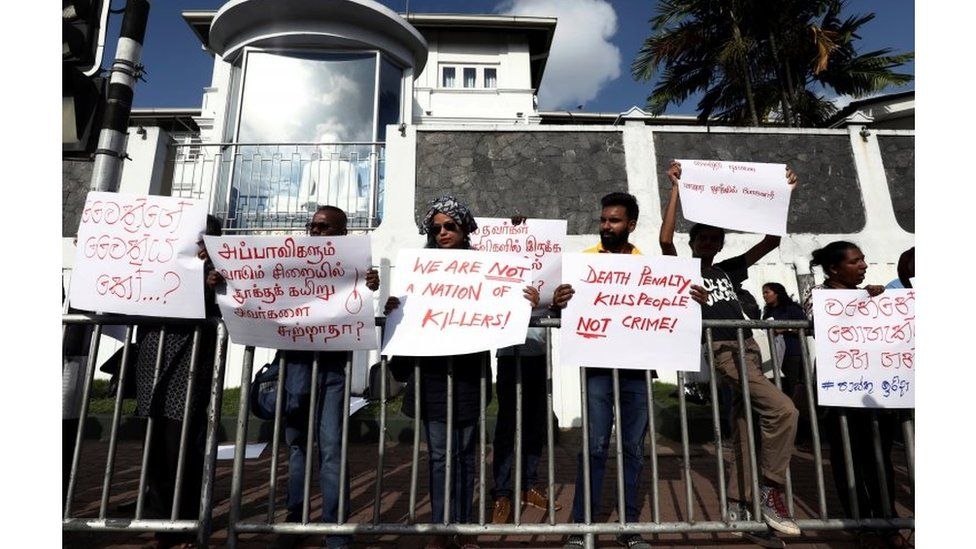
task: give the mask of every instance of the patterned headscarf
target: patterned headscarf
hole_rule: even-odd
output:
[[[477,229],[477,224],[467,206],[460,202],[457,198],[452,195],[445,195],[432,201],[428,205],[429,208],[422,222],[420,230],[420,234],[428,234],[430,228],[433,223],[433,217],[438,213],[446,214],[456,221],[459,225],[466,237]]]

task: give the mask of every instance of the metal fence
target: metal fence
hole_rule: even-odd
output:
[[[348,227],[355,229],[374,229],[382,220],[385,173],[385,144],[381,142],[349,142],[345,143],[183,143],[171,145],[170,163],[172,196],[207,200],[210,212],[224,220],[226,232],[277,231],[301,230],[318,206],[327,204],[342,208],[348,214]]]
[[[350,504],[347,494],[349,463],[349,412],[351,352],[347,355],[343,399],[337,521],[328,524],[310,519],[313,447],[315,443],[317,399],[321,397],[316,383],[311,383],[305,443],[305,463],[301,520],[291,522],[276,520],[279,443],[282,434],[287,352],[280,357],[269,471],[254,480],[250,486],[268,486],[267,508],[262,521],[242,516],[245,481],[244,457],[250,413],[250,387],[253,375],[254,349],[246,346],[241,381],[241,391],[229,501],[229,545],[235,547],[241,534],[394,535],[440,534],[485,535],[584,535],[587,548],[593,546],[595,534],[651,534],[767,531],[770,527],[763,521],[758,497],[752,497],[751,517],[730,509],[727,497],[718,382],[714,353],[708,352],[712,436],[721,520],[696,520],[686,398],[684,393],[685,373],[677,373],[682,475],[685,491],[684,509],[677,509],[679,520],[663,521],[657,436],[652,373],[646,370],[648,428],[646,453],[650,458],[650,480],[636,489],[650,493],[651,520],[628,523],[625,512],[622,437],[616,436],[617,522],[596,523],[592,512],[586,370],[581,368],[582,438],[584,522],[576,524],[556,521],[554,494],[555,471],[551,346],[546,359],[546,481],[549,497],[546,523],[527,523],[522,520],[522,422],[523,410],[522,359],[516,351],[516,408],[514,456],[513,524],[493,524],[486,520],[486,483],[488,448],[486,406],[487,363],[482,363],[477,455],[478,459],[476,522],[462,524],[449,522],[452,459],[446,459],[444,517],[432,517],[430,523],[418,522],[418,476],[421,452],[421,384],[414,383],[413,441],[410,468],[409,511],[404,520],[384,523],[380,505],[384,497],[384,473],[387,469],[388,364],[385,358],[380,364],[378,436],[371,519],[347,522]],[[849,516],[840,509],[828,509],[822,452],[814,377],[806,336],[812,324],[805,321],[704,321],[706,344],[711,349],[713,328],[735,328],[738,339],[738,362],[747,428],[749,455],[744,465],[750,473],[752,494],[759,496],[756,434],[753,429],[751,397],[746,374],[744,329],[766,330],[774,363],[774,384],[781,386],[779,358],[773,347],[773,329],[797,329],[802,346],[807,412],[812,438],[816,491],[802,496],[816,502],[814,517],[795,520],[802,531],[877,529],[914,529],[914,517],[897,517],[889,502],[877,412],[869,411],[876,472],[883,495],[883,517],[859,516],[851,438],[845,408],[832,408],[838,413],[844,464],[831,463],[831,467],[845,467],[848,491],[837,496],[848,499],[851,511]],[[197,530],[205,543],[212,513],[214,424],[218,420],[224,351],[219,351],[208,418],[208,455],[199,521],[175,521],[161,521],[134,520],[114,523],[105,519],[104,507],[111,484],[111,461],[106,470],[102,507],[98,519],[70,519],[70,493],[65,512],[65,529]],[[903,415],[901,424],[910,490],[914,491],[914,424],[910,414]],[[447,388],[447,433],[453,433],[454,387],[453,366],[449,366]],[[794,514],[796,496],[789,470],[784,487],[790,514]],[[620,408],[619,371],[612,370],[614,409]],[[532,319],[532,326],[559,328],[559,319]],[[67,315],[65,323],[98,322],[99,318]],[[311,366],[313,380],[325,365],[317,352]],[[615,432],[621,433],[621,414],[614,414]],[[447,436],[446,456],[452,456],[453,436]],[[113,421],[113,439],[119,413],[119,398]],[[420,364],[413,365],[415,379],[420,379]],[[72,477],[77,466],[77,450]]]

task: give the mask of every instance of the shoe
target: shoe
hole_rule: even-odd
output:
[[[481,549],[477,542],[477,538],[475,536],[461,535],[456,535],[454,538],[454,542],[456,546],[460,549]]]
[[[622,534],[616,537],[616,543],[619,545],[628,549],[652,549],[651,545],[638,534]]]
[[[449,544],[447,536],[441,535],[437,535],[439,536],[434,536],[428,539],[425,545],[425,549],[447,549]]]
[[[532,488],[522,493],[523,495],[522,499],[523,503],[532,507],[542,510],[548,510],[549,500],[538,488]],[[562,509],[562,507],[558,502],[554,502],[554,510],[558,511]]]
[[[585,541],[583,535],[569,535],[563,545],[563,549],[580,549],[585,547]]]
[[[786,535],[800,535],[800,529],[790,516],[784,501],[784,497],[782,493],[779,489],[764,485],[761,489],[761,506],[763,518],[769,527],[777,531]]]
[[[512,504],[510,498],[505,496],[500,496],[495,498],[493,505],[492,518],[491,520],[493,524],[507,524],[510,518],[512,509]]]

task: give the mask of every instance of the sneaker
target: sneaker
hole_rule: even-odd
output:
[[[650,543],[645,540],[638,534],[622,534],[616,537],[616,543],[621,546],[630,549],[652,549]]]
[[[585,541],[583,535],[571,535],[567,537],[562,549],[580,549],[585,547]]]
[[[522,500],[526,505],[542,510],[548,510],[549,500],[538,488],[532,488],[522,493],[524,494]],[[554,508],[556,512],[562,509],[562,507],[558,502],[554,502]]]
[[[784,501],[784,497],[782,493],[779,489],[764,485],[761,489],[761,506],[763,518],[770,528],[787,535],[800,535],[800,529],[790,516]]]
[[[512,504],[510,498],[505,496],[500,496],[495,499],[493,504],[492,519],[492,524],[507,524],[510,518],[512,509]]]
[[[784,541],[776,536],[774,533],[766,531],[756,532],[746,532],[734,532],[739,536],[759,546],[771,549],[783,549],[787,546]]]

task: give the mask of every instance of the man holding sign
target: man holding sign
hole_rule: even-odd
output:
[[[643,458],[643,443],[648,427],[646,371],[629,369],[585,368],[589,443],[591,515],[597,515],[601,497],[611,432],[614,421],[614,393],[613,372],[618,371],[620,407],[616,412],[621,417],[621,432],[616,435],[623,439],[623,450],[625,515],[627,522],[638,522],[640,511],[637,493]],[[616,191],[601,198],[602,209],[600,217],[600,244],[583,251],[589,253],[641,255],[640,251],[629,241],[629,235],[635,230],[640,208],[634,196]],[[575,523],[585,522],[583,451],[578,454],[578,469],[572,516]],[[554,290],[553,309],[563,310],[576,292],[571,285],[563,283]],[[619,544],[630,549],[650,549],[650,545],[638,534],[622,534],[616,538]],[[583,535],[570,535],[563,547],[571,549],[585,546]],[[700,303],[704,300],[703,287],[691,285],[691,297]]]
[[[761,352],[749,329],[744,329],[742,334],[745,344],[744,354],[751,402],[761,419],[761,468],[763,477],[760,481],[763,518],[770,527],[785,534],[796,535],[801,531],[789,516],[782,490],[793,451],[798,419],[798,412],[791,399],[763,375]],[[710,296],[702,308],[702,318],[707,319],[743,319],[744,315],[734,287],[748,277],[748,268],[779,245],[780,236],[769,235],[741,255],[716,263],[714,259],[724,246],[725,232],[723,228],[697,223],[690,230],[690,245],[693,257],[700,258],[703,279]],[[743,460],[748,454],[748,435],[745,421],[738,360],[739,350],[737,329],[732,328],[714,328],[711,347],[717,373],[735,392],[733,437],[738,439],[733,466],[737,473],[740,492],[744,491],[744,501],[751,499],[751,481]],[[672,184],[672,190],[660,231],[660,245],[663,254],[677,256],[677,251],[673,243],[677,205],[682,172],[681,163],[671,162],[667,175]],[[796,175],[787,166],[785,177],[791,189],[796,185]]]

